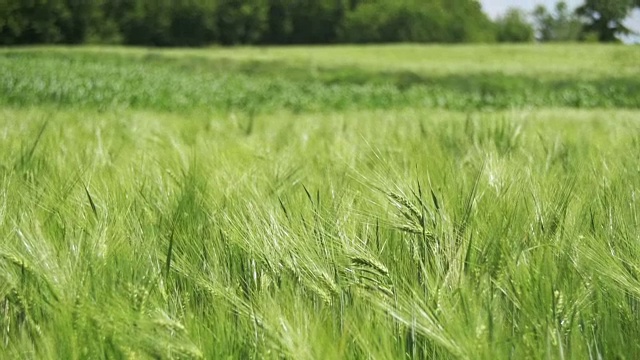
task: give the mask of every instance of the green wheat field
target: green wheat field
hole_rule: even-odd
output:
[[[0,48],[0,359],[639,359],[640,351],[640,46],[558,45],[415,46],[215,48],[193,50],[87,47]]]

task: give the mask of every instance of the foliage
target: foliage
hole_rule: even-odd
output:
[[[493,40],[494,35],[491,31],[491,23],[482,12],[477,3],[464,0],[460,1],[436,1],[426,2],[415,0],[401,0],[392,2],[382,1],[369,1],[360,3],[353,11],[348,13],[345,22],[343,38],[350,42],[480,42]]]
[[[197,46],[211,43],[221,36],[217,27],[216,16],[217,6],[215,1],[184,1],[175,2],[172,8],[171,31],[171,45],[178,45]]]
[[[505,15],[497,19],[496,23],[497,29],[497,40],[500,42],[528,42],[534,40],[534,30],[532,25],[527,22],[526,15],[521,11],[517,9],[509,9]]]
[[[119,42],[121,37],[118,23],[114,17],[106,16],[104,12],[107,8],[108,0],[93,0],[91,1],[68,1],[67,6],[70,16],[70,21],[62,27],[63,34],[65,34],[62,41],[76,44],[96,42],[103,42],[110,43]],[[117,12],[117,4],[109,4],[109,8]]]
[[[347,15],[343,36],[347,41],[364,43],[371,42],[399,42],[404,41],[425,42],[434,41],[436,34],[444,32],[443,18],[444,14],[442,8],[435,8],[431,9],[426,6],[414,7],[412,1],[405,1],[392,2],[365,2],[361,4],[352,12]]]
[[[172,10],[168,2],[164,1],[151,2],[149,1],[133,1],[131,5],[122,5],[131,7],[124,14],[122,29],[125,40],[127,44],[141,45],[146,44],[157,46],[165,46],[170,45],[170,38],[171,18]]]
[[[292,35],[294,31],[291,11],[291,7],[295,2],[295,0],[269,0],[268,3],[269,6],[267,20],[268,18],[268,24],[261,39],[262,42],[268,44],[289,44],[292,40]]]
[[[554,12],[550,13],[545,6],[539,5],[535,8],[533,15],[536,26],[538,40],[543,42],[556,41],[561,42],[576,41],[582,37],[582,23],[577,15],[569,10],[567,3],[563,1],[558,1],[555,6]]]
[[[64,29],[70,25],[72,15],[66,5],[64,0],[33,0],[20,2],[16,2],[12,0],[0,0],[0,11],[3,15],[0,21],[0,43],[5,44],[34,43],[57,43],[65,40],[65,36]]]
[[[342,0],[194,0],[172,1],[139,0],[87,1],[61,0],[32,0],[20,2],[8,0],[0,0],[2,15],[0,22],[1,43],[7,44],[56,43],[118,43],[159,46],[193,46],[216,43],[227,44],[298,44],[333,43],[341,41],[385,42],[396,41],[439,42],[489,42],[495,39],[491,22],[482,12],[479,4],[472,0],[457,0],[453,1],[385,0],[352,1]]]
[[[261,37],[268,24],[268,5],[267,0],[220,0],[216,12],[219,37],[219,41],[223,44],[229,45],[242,44],[251,44],[257,42]]]
[[[482,11],[480,3],[474,0],[204,0],[111,0],[80,1],[72,0],[0,0],[0,45],[50,43],[80,44],[85,43],[122,44],[160,46],[199,46],[209,44],[306,44],[408,42],[445,43],[511,41],[528,41],[529,31],[524,17],[511,11],[493,23]],[[584,40],[596,33],[600,41],[615,41],[619,35],[630,34],[622,22],[633,7],[640,6],[636,0],[588,0],[574,13],[569,12],[565,1],[558,1],[553,14],[540,4],[533,13],[540,41],[565,41]]]
[[[338,42],[338,36],[344,24],[344,18],[348,8],[347,2],[342,0],[269,0],[269,25],[262,38],[262,42],[266,44],[326,44]]]
[[[638,6],[637,1],[631,0],[586,0],[584,4],[577,9],[576,13],[585,19],[584,31],[587,33],[592,32],[598,34],[598,37],[601,42],[611,42],[618,41],[618,36],[632,33],[623,23],[626,18],[634,6]]]
[[[442,6],[446,15],[448,32],[440,35],[443,40],[439,40],[439,42],[469,42],[473,43],[478,42],[487,43],[494,42],[496,38],[493,24],[483,11],[479,1],[459,0],[441,0]]]
[[[329,43],[337,42],[339,33],[344,23],[344,19],[347,9],[345,0],[295,0],[290,4],[290,9],[292,29],[290,43],[302,44]]]

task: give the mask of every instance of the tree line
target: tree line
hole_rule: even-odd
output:
[[[535,24],[530,23],[527,15],[514,9],[495,21],[490,20],[476,0],[0,0],[0,44],[7,45],[43,43],[57,43],[74,44],[90,43],[159,46],[197,46],[216,43],[228,45],[243,44],[320,44],[343,43],[420,42],[458,43],[463,42],[531,41],[537,33],[540,40],[556,40],[567,37],[583,38],[593,33],[602,41],[614,41],[618,35],[629,31],[621,23],[634,6],[640,6],[640,0],[588,0],[575,12],[570,12],[560,4],[554,14],[541,7],[534,14]]]
[[[542,42],[565,41],[583,41],[618,42],[621,36],[633,34],[633,31],[625,26],[623,21],[627,18],[633,9],[640,7],[640,0],[587,0],[574,10],[570,10],[565,1],[558,1],[551,10],[540,4],[529,14],[515,8],[508,10],[506,14],[496,20],[496,24],[498,28],[498,41],[530,41],[536,39]]]

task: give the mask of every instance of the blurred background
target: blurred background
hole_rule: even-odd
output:
[[[424,43],[472,43],[553,41],[610,42],[638,43],[640,27],[640,0],[575,0],[565,1],[543,0],[243,0],[186,0],[182,1],[130,0],[0,0],[0,45],[34,44],[120,44],[154,46],[200,46],[204,45],[379,43],[407,42]]]
[[[621,13],[632,7],[632,11],[626,13],[627,18],[623,19],[622,24],[628,31],[624,31],[619,34],[619,40],[628,43],[637,43],[640,39],[638,32],[640,31],[640,10],[637,5],[635,7],[624,1],[593,1],[587,2],[580,0],[556,1],[558,0],[481,0],[482,7],[492,19],[498,19],[503,16],[511,10],[520,10],[526,12],[534,21],[538,25],[537,29],[545,29],[544,21],[537,15],[547,13],[551,10],[556,10],[556,20],[558,15],[563,13],[569,15],[581,6],[587,5],[591,7],[595,10],[604,12],[606,8],[611,6],[615,7],[616,3],[621,4]],[[584,18],[581,20],[589,22],[589,20]],[[619,24],[615,23],[611,24],[615,27]],[[582,13],[574,14],[579,17]]]

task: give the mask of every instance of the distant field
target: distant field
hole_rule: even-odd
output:
[[[385,47],[277,48],[252,49],[166,50],[79,48],[42,48],[0,51],[0,104],[15,106],[50,105],[78,108],[127,108],[169,111],[246,112],[253,113],[285,110],[297,112],[321,112],[355,109],[437,108],[457,110],[563,107],[594,108],[640,108],[640,71],[635,61],[640,55],[638,47],[576,46],[543,46],[442,47],[394,46]]]
[[[0,359],[542,359],[640,359],[640,198],[640,69],[635,64],[640,48],[616,46],[454,46],[406,46],[161,50],[114,48],[25,48],[0,50],[0,251]]]
[[[604,76],[612,76],[616,77],[640,75],[636,60],[640,54],[640,48],[636,46],[604,45],[595,44],[583,45],[576,44],[528,45],[463,45],[459,46],[447,45],[393,45],[351,46],[345,45],[329,47],[324,46],[306,47],[297,46],[289,47],[249,47],[194,49],[171,49],[159,50],[140,48],[78,47],[80,48],[48,47],[23,48],[19,50],[11,48],[0,48],[0,53],[15,53],[20,51],[27,53],[46,51],[78,56],[80,54],[117,55],[139,58],[153,54],[163,57],[188,59],[229,60],[249,62],[284,62],[288,64],[314,68],[314,66],[325,68],[356,67],[361,70],[384,71],[410,71],[425,75],[455,75],[481,73],[504,73],[508,75],[531,75],[547,77],[562,75],[589,78]]]

